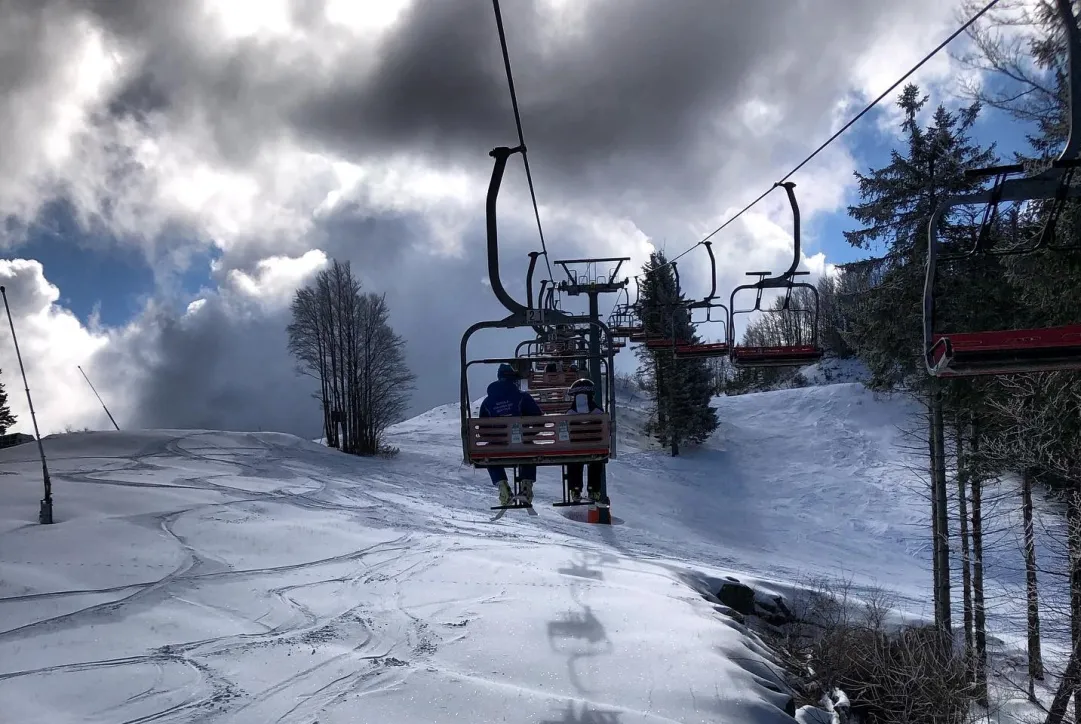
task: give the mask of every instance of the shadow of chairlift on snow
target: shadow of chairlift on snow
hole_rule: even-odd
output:
[[[578,600],[576,583],[571,585],[571,597],[581,608],[580,612],[569,611],[561,617],[548,623],[547,632],[550,646],[554,652],[568,655],[568,675],[571,683],[580,694],[590,693],[581,681],[575,664],[581,659],[600,656],[613,653],[614,647],[607,635],[605,628],[589,606]]]
[[[565,709],[559,714],[560,718],[544,720],[538,724],[620,724],[620,712],[595,709],[589,702],[579,702],[575,700],[569,700]]]
[[[561,574],[583,579],[601,581],[605,578],[602,571],[590,566],[618,562],[618,558],[609,554],[578,550],[569,566],[564,566],[556,571]]]

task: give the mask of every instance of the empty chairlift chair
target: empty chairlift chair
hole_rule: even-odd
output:
[[[936,282],[940,280],[939,267],[941,263],[970,261],[979,256],[1006,256],[1081,249],[1076,237],[1065,243],[1055,243],[1055,235],[1058,219],[1065,205],[1081,197],[1081,186],[1074,183],[1074,175],[1081,161],[1081,34],[1069,0],[1056,0],[1067,38],[1070,97],[1070,131],[1066,145],[1058,158],[1037,174],[1025,176],[1025,168],[1019,165],[1003,166],[968,171],[968,177],[992,176],[994,180],[990,190],[948,197],[940,202],[929,224],[929,244],[924,291],[923,324],[925,364],[930,374],[940,377],[958,377],[1044,371],[1081,369],[1081,324],[1073,323],[1021,329],[988,329],[945,332],[939,329]],[[997,238],[1004,235],[999,222],[999,205],[1004,202],[1022,203],[1027,201],[1041,202],[1042,228],[1034,237],[1021,243],[1015,239],[1004,247]],[[958,205],[986,204],[980,231],[974,244],[966,251],[949,253],[950,242],[940,239],[940,231],[951,209]]]
[[[708,338],[702,341],[687,340],[676,341],[673,350],[674,357],[683,359],[696,358],[713,358],[729,356],[729,309],[719,302],[714,301],[716,294],[716,263],[710,241],[706,240],[702,244],[708,252],[710,263],[711,290],[707,296],[699,301],[689,303],[686,307],[690,322],[698,332],[704,329],[716,329],[716,325],[720,324],[720,337],[711,342]],[[705,318],[695,322],[694,317],[695,310],[705,309]]]
[[[730,319],[729,323],[730,361],[736,367],[774,367],[801,366],[819,361],[824,356],[817,339],[819,304],[817,289],[811,283],[795,281],[797,277],[809,274],[797,270],[800,259],[800,215],[792,181],[776,184],[785,188],[793,213],[793,259],[788,270],[774,277],[770,277],[770,272],[748,272],[746,275],[759,277],[758,281],[735,287],[730,298]],[[780,345],[763,346],[743,345],[734,343],[735,327],[735,315],[755,313],[787,315],[794,318],[795,324],[787,325],[790,329],[798,330],[799,339]],[[768,289],[784,289],[784,296],[779,309],[763,308],[761,304],[763,292]],[[747,291],[755,291],[754,305],[747,309],[736,309],[736,295]],[[793,297],[795,290],[807,290],[806,294]]]

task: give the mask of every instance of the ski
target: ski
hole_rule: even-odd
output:
[[[491,506],[491,510],[498,511],[495,516],[490,520],[493,522],[499,520],[508,510],[525,509],[531,517],[539,515],[531,503],[526,503],[522,497],[518,496],[513,496],[510,503],[507,505]]]

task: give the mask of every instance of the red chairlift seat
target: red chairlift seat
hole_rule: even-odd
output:
[[[581,377],[581,373],[578,371],[564,370],[566,371],[542,372],[533,372],[529,384],[530,391],[550,389],[557,388],[563,390],[573,383]]]
[[[934,335],[929,361],[940,377],[1022,373],[1027,372],[1081,369],[1081,323],[1040,329],[989,331]]]
[[[685,342],[679,340],[675,340],[669,337],[649,337],[645,339],[645,346],[650,349],[671,349],[681,344],[685,344]]]
[[[467,459],[471,464],[481,467],[532,464],[552,466],[583,462],[606,462],[611,456],[610,419],[608,414],[579,416],[563,414],[542,417],[498,418],[473,418],[468,420],[466,441]]]
[[[815,363],[823,357],[823,351],[812,344],[798,346],[782,346],[760,347],[738,346],[733,347],[730,354],[730,358],[734,366],[757,367],[774,367],[797,366]]]
[[[729,355],[729,347],[727,342],[717,342],[715,343],[705,343],[677,344],[674,349],[674,355],[678,358],[704,358],[723,357]]]

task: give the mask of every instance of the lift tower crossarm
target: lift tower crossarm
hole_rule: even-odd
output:
[[[629,278],[617,283],[616,279],[623,262],[629,261],[631,257],[610,257],[608,258],[591,258],[555,260],[556,264],[562,267],[567,276],[567,280],[560,283],[559,289],[571,296],[577,296],[584,293],[616,293],[623,289],[629,282]],[[609,263],[616,262],[615,267],[609,272],[607,280],[602,281],[599,277],[594,280],[589,280],[588,268],[605,262]],[[577,275],[568,266],[578,264],[587,264],[586,283],[582,283]]]

